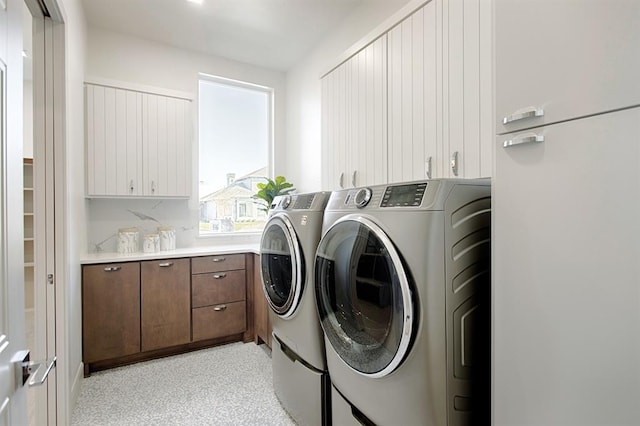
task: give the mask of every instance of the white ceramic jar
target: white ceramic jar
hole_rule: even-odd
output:
[[[123,228],[119,229],[118,236],[118,254],[127,254],[134,253],[138,252],[139,246],[139,233],[136,227],[130,228]]]
[[[143,253],[155,253],[159,251],[159,235],[156,233],[152,234],[145,234],[143,242]]]
[[[175,228],[168,226],[161,226],[157,228],[160,240],[160,250],[163,251],[174,250],[176,247],[176,233]]]

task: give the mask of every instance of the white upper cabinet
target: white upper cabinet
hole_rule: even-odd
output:
[[[442,112],[442,58],[441,39],[438,34],[442,21],[441,0],[433,0],[388,32],[389,71],[388,80],[389,84],[388,148],[389,182],[398,182],[444,176],[446,164],[443,155]]]
[[[492,110],[492,4],[490,0],[431,0],[322,78],[323,184],[326,189],[444,177],[491,177],[494,130]]]
[[[386,133],[387,109],[387,83],[386,36],[382,36],[328,74],[322,80],[323,184],[325,188],[337,189],[382,183],[386,182],[387,177],[386,152],[387,140]]]
[[[190,100],[86,83],[87,183],[87,196],[100,197],[189,197],[191,190],[191,117]]]
[[[496,25],[496,110],[497,130],[499,134],[633,106],[640,105],[640,85],[637,80],[640,73],[640,46],[639,42],[640,2],[636,0],[584,0],[580,1],[560,0],[494,0]]]
[[[441,176],[474,178],[491,176],[494,134],[493,119],[492,48],[492,0],[443,0],[443,67],[444,71],[443,84],[445,92],[443,99],[443,131],[445,171]]]
[[[142,168],[140,167],[142,159],[142,144],[141,93],[109,87],[93,85],[86,85],[86,112],[87,158],[86,168],[87,178],[87,195],[138,196],[142,195]]]

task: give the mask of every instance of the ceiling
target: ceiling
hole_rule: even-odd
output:
[[[357,7],[364,2],[386,1],[382,0],[204,0],[201,5],[184,0],[82,0],[89,26],[152,40],[178,47],[223,57],[272,69],[283,70],[289,69]]]

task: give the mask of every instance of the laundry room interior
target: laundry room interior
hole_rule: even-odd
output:
[[[640,99],[640,1],[621,0],[0,0],[0,136],[3,143],[0,159],[0,276],[0,425],[307,425],[311,426],[640,425],[640,274],[635,266],[640,253]]]

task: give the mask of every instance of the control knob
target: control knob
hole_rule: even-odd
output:
[[[355,196],[354,202],[356,206],[356,207],[361,208],[365,207],[369,202],[370,201],[372,196],[372,192],[370,188],[363,188],[359,190],[358,190]]]
[[[280,205],[282,209],[287,209],[291,203],[291,196],[287,195],[283,196],[281,203],[280,204]]]

